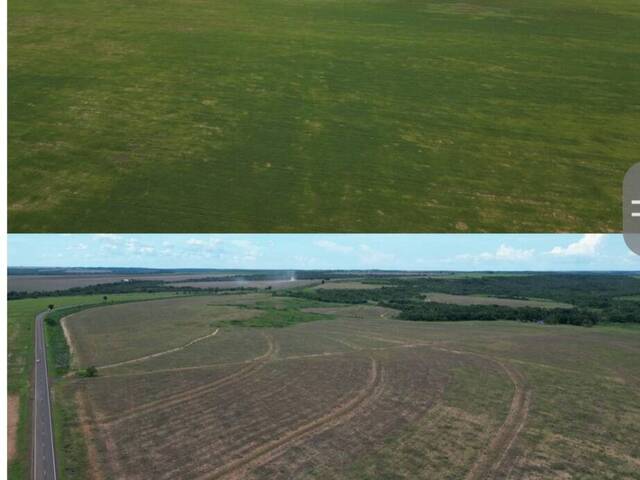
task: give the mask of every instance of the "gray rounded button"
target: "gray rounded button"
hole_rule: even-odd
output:
[[[628,247],[635,253],[640,255],[640,163],[635,163],[627,172],[624,178],[623,185],[623,227],[624,239]]]

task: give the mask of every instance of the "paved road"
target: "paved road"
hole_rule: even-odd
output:
[[[53,440],[53,429],[51,415],[51,408],[44,336],[44,320],[47,313],[46,311],[36,315],[35,352],[36,361],[35,367],[34,409],[33,420],[33,480],[56,480],[54,441]]]

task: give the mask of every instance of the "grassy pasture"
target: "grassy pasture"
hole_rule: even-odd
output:
[[[461,305],[493,305],[513,307],[526,307],[549,308],[572,308],[572,305],[565,303],[555,302],[548,300],[540,300],[530,299],[524,300],[516,299],[474,295],[455,295],[440,293],[430,293],[425,295],[425,300],[440,303],[449,303]]]
[[[338,281],[330,280],[313,287],[313,288],[318,289],[346,289],[350,290],[357,289],[374,289],[381,288],[386,285],[381,283],[379,284],[373,284],[365,283],[358,281]]]
[[[186,343],[195,338],[206,336],[214,331],[216,322],[246,319],[256,316],[259,312],[251,309],[241,309],[215,304],[209,296],[196,298],[178,298],[158,301],[150,304],[141,303],[112,305],[95,311],[85,310],[66,318],[65,322],[71,336],[85,339],[72,346],[76,351],[79,364],[83,366],[110,364],[148,355]]]
[[[637,161],[640,82],[640,5],[630,1],[536,0],[401,1],[173,0],[162,2],[108,0],[103,2],[26,0],[9,4],[9,231],[63,231],[468,231],[617,231],[621,229],[620,182],[626,169]]]
[[[223,323],[218,334],[172,353],[131,364],[102,369],[96,378],[68,378],[59,383],[60,401],[83,406],[80,426],[90,445],[85,469],[105,478],[285,478],[318,479],[485,478],[544,479],[548,478],[637,479],[640,456],[636,440],[640,438],[640,330],[611,326],[585,328],[501,322],[407,322],[394,318],[396,311],[371,305],[335,306],[255,293],[144,302],[148,311],[129,303],[115,316],[113,306],[89,310],[86,317],[70,317],[78,325],[71,330],[73,345],[92,344],[95,358],[113,361],[133,354],[140,355],[185,344],[186,331],[197,338],[202,332],[189,329],[212,321],[203,311],[223,316],[231,312],[302,311],[316,315],[315,321],[299,322],[286,328],[242,328]],[[94,342],[93,335],[101,336],[109,323],[117,334],[108,342]],[[139,331],[127,337],[125,325],[135,325]]]
[[[319,283],[319,280],[244,280],[241,279],[232,281],[213,281],[187,282],[173,283],[168,285],[172,286],[208,289],[213,288],[227,289],[236,288],[253,288],[262,289],[269,288],[275,290],[303,287],[313,285]]]

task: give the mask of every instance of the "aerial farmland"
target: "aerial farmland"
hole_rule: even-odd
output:
[[[362,275],[357,279],[331,279],[324,273],[316,285],[294,284],[290,290],[258,288],[221,292],[132,294],[103,298],[51,297],[11,300],[10,312],[38,311],[38,305],[57,302],[46,323],[52,373],[58,468],[61,478],[194,479],[410,479],[421,478],[466,479],[639,478],[640,396],[640,332],[635,324],[615,319],[640,309],[637,297],[640,280],[630,275],[563,275],[416,277]],[[600,307],[596,317],[588,317],[586,305],[603,304],[603,298],[612,305]],[[22,324],[15,314],[13,331]],[[493,321],[476,321],[491,313]],[[431,320],[434,311],[441,319]]]
[[[633,1],[533,0],[404,1],[172,0],[163,2],[77,1],[46,2],[26,0],[9,5],[9,69],[9,229],[13,232],[371,232],[496,232],[617,231],[621,229],[620,183],[626,170],[637,160],[640,79],[640,5]]]

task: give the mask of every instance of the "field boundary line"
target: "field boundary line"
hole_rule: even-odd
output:
[[[197,477],[198,480],[223,478],[236,479],[244,478],[246,471],[269,462],[285,453],[291,446],[343,423],[359,413],[365,407],[379,397],[384,387],[384,372],[375,359],[371,357],[371,366],[368,382],[362,390],[343,405],[307,423],[288,433],[257,448],[247,455],[220,468],[216,471]]]
[[[197,338],[192,340],[181,346],[177,347],[167,350],[147,355],[133,359],[114,363],[100,366],[96,367],[101,370],[102,370],[130,364],[134,363],[138,363],[150,359],[155,358],[179,351],[180,351],[192,345],[217,335],[220,329],[216,328],[214,331],[206,335]]]
[[[339,338],[338,339],[339,335],[328,334],[323,336],[325,336],[325,338],[328,338],[333,341],[343,345],[347,347],[352,351],[360,351],[364,350],[364,347],[362,347]]]
[[[80,428],[85,439],[89,468],[92,478],[96,480],[103,480],[103,475],[98,464],[98,453],[94,444],[93,439],[96,434],[93,431],[91,423],[84,420],[83,419],[91,418],[91,414],[88,413],[88,402],[83,391],[77,389],[75,396],[76,404],[78,408],[78,412]]]

